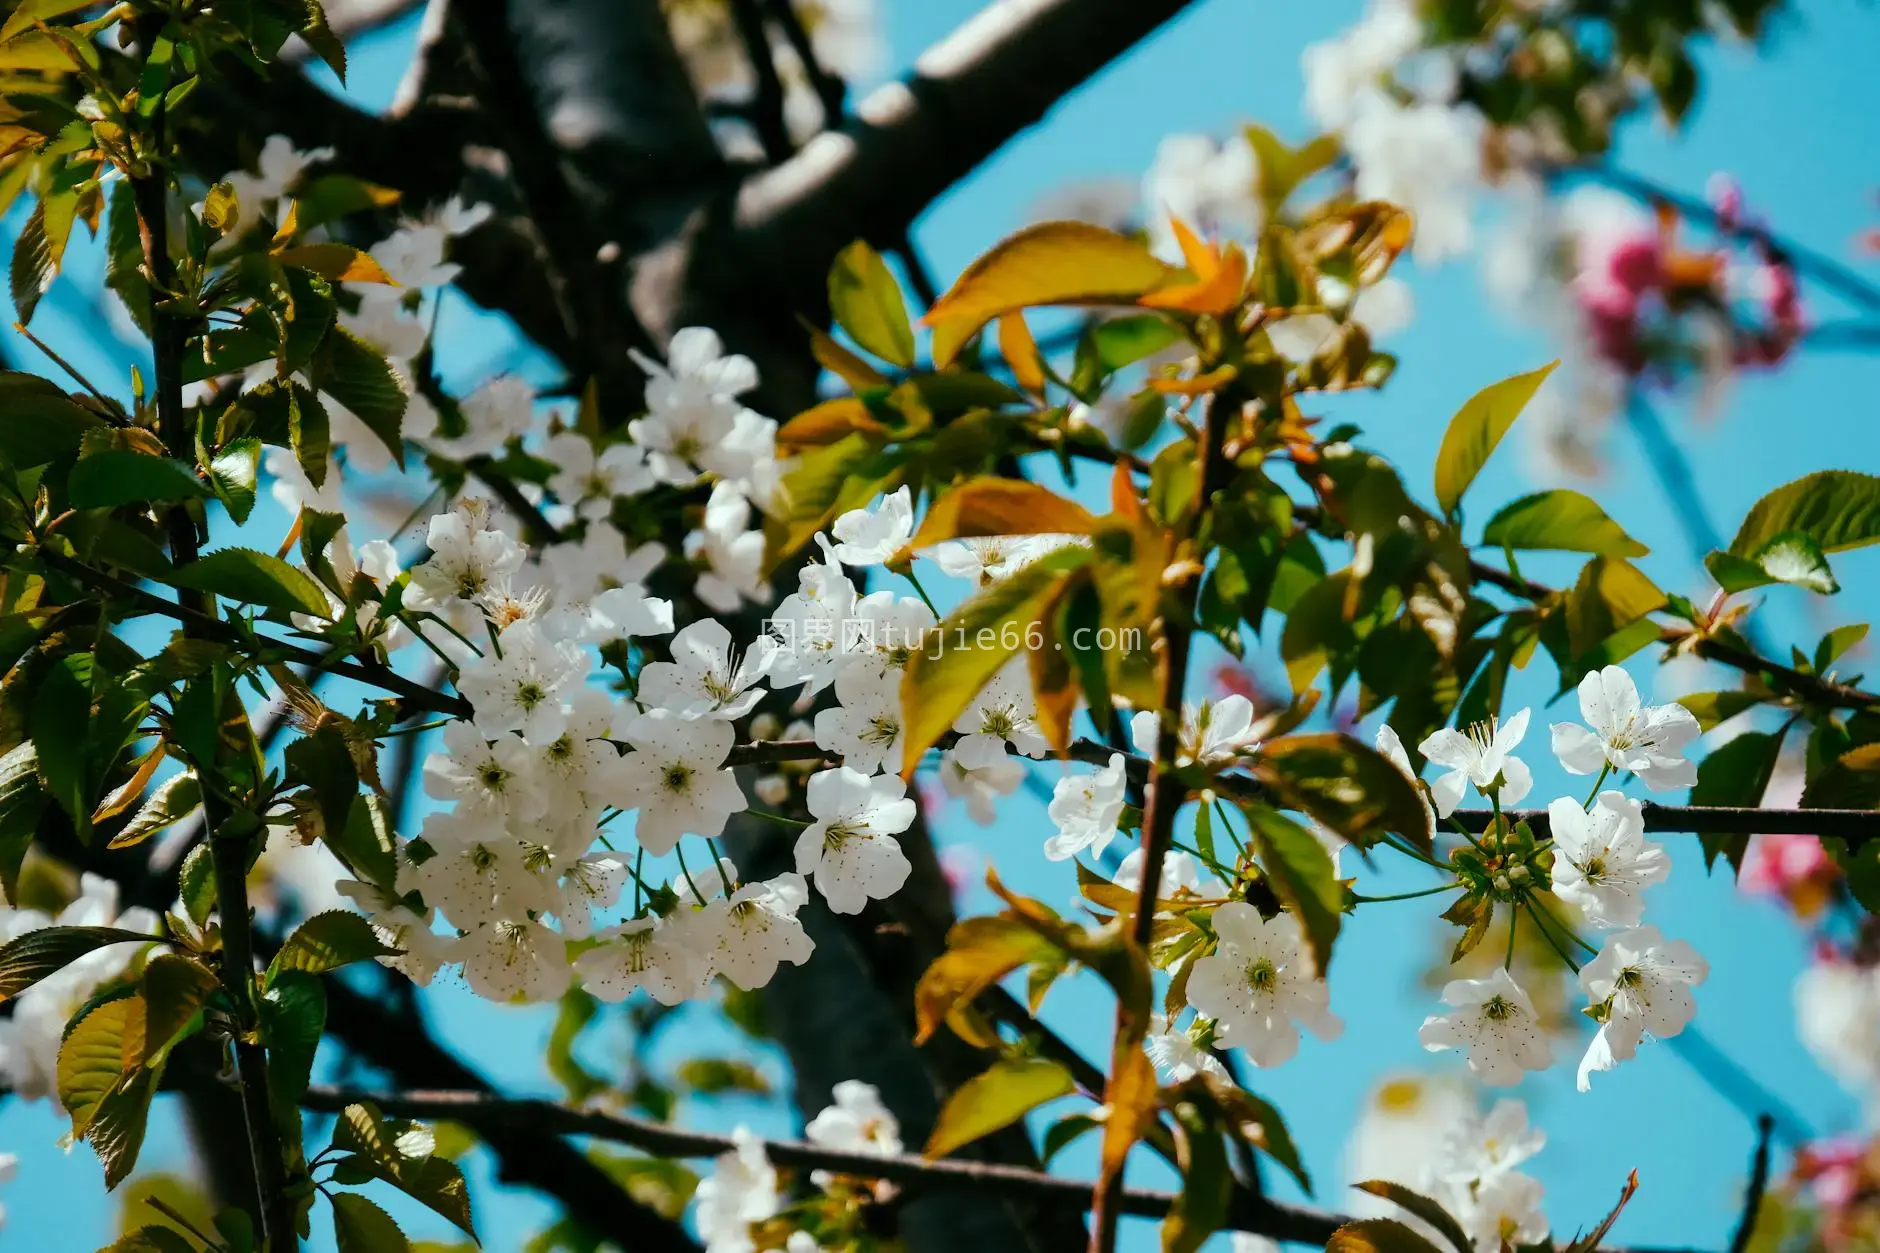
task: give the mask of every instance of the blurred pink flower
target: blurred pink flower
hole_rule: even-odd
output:
[[[1863,1167],[1869,1148],[1868,1142],[1852,1136],[1843,1136],[1802,1147],[1797,1154],[1795,1173],[1797,1178],[1810,1183],[1814,1199],[1825,1209],[1832,1211],[1845,1208],[1856,1199],[1862,1189]]]
[[[1826,904],[1840,875],[1839,869],[1815,836],[1802,834],[1765,834],[1754,837],[1744,862],[1740,882],[1745,892],[1782,898],[1799,917],[1810,918]]]

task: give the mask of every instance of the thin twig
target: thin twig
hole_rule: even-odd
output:
[[[1768,1185],[1771,1161],[1771,1139],[1776,1120],[1764,1113],[1758,1120],[1758,1138],[1752,1161],[1752,1169],[1741,1218],[1731,1243],[1729,1253],[1746,1253],[1754,1233],[1762,1202]]]
[[[792,0],[771,0],[770,8],[782,29],[787,41],[802,63],[810,83],[822,106],[824,129],[832,129],[841,125],[845,110],[846,84],[842,78],[829,72],[821,63],[810,35]]]

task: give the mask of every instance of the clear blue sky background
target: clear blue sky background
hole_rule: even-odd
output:
[[[1360,6],[1347,0],[1306,5],[1199,0],[1184,17],[1096,80],[941,201],[920,223],[915,238],[943,282],[1069,180],[1141,174],[1163,135],[1257,120],[1296,140],[1308,134],[1300,109],[1299,50],[1354,21]],[[1719,168],[1736,175],[1754,207],[1789,234],[1839,256],[1877,214],[1866,156],[1880,149],[1880,98],[1863,55],[1880,35],[1880,13],[1859,6],[1819,5],[1786,23],[1764,58],[1733,48],[1705,54],[1706,90],[1683,136],[1643,119],[1625,132],[1619,160],[1673,187],[1694,192]],[[1612,1237],[1618,1242],[1718,1249],[1726,1245],[1752,1141],[1750,1123],[1662,1045],[1576,1094],[1570,1057],[1519,1089],[1551,1141],[1532,1167],[1548,1187],[1546,1209],[1562,1237],[1601,1216],[1630,1168],[1638,1168],[1643,1188]],[[1422,1054],[1414,1035],[1434,996],[1418,982],[1443,926],[1415,902],[1364,911],[1340,939],[1332,1004],[1349,1028],[1334,1045],[1308,1043],[1296,1060],[1251,1082],[1285,1111],[1327,1205],[1340,1203],[1343,1139],[1371,1086],[1392,1071],[1457,1072],[1460,1058]],[[1857,1127],[1861,1114],[1794,1039],[1789,986],[1806,953],[1794,925],[1770,904],[1740,898],[1726,879],[1707,878],[1689,837],[1671,836],[1678,869],[1652,901],[1652,922],[1697,944],[1714,968],[1700,995],[1702,1031],[1823,1134]],[[1762,492],[1818,467],[1880,470],[1869,424],[1880,368],[1870,357],[1804,352],[1774,377],[1742,379],[1720,419],[1695,429],[1677,400],[1660,402],[1666,420],[1689,454],[1705,503],[1725,533]],[[1411,485],[1425,484],[1446,418],[1479,385],[1549,360],[1552,348],[1490,309],[1471,262],[1409,271],[1419,305],[1415,324],[1391,343],[1403,363],[1383,395],[1346,399],[1333,411],[1366,427],[1365,440],[1400,463]],[[108,1241],[116,1212],[87,1149],[63,1155],[49,1147],[63,1128],[45,1106],[0,1105],[0,1148],[22,1154],[21,1179],[0,1193],[9,1212],[0,1247],[86,1250]],[[455,988],[426,994],[434,1030],[498,1081],[522,1092],[553,1093],[540,1059],[552,1015],[492,1007]],[[1622,430],[1613,432],[1610,477],[1593,490],[1616,518],[1656,550],[1644,566],[1663,586],[1700,597],[1709,593],[1667,506]],[[939,839],[980,851],[1015,888],[1067,905],[1074,889],[1065,867],[1044,862],[1038,848],[1049,825],[1038,802],[1021,794],[992,830],[974,828],[956,808],[940,814]],[[1875,559],[1857,553],[1835,561],[1847,593],[1814,605],[1786,593],[1771,597],[1770,637],[1810,644],[1823,628],[1872,616]],[[503,329],[457,304],[446,310],[449,381],[472,385],[499,363],[537,373]],[[887,0],[894,73],[978,7],[977,0]],[[480,1224],[488,1249],[516,1249],[551,1213],[533,1194],[497,1190],[473,1154]],[[1045,1017],[1093,1056],[1106,1046],[1111,1004],[1096,988],[1074,984],[1053,991]],[[355,49],[353,95],[376,108],[389,97],[414,32],[408,23]],[[87,371],[122,379],[121,354],[86,345],[82,311],[55,290],[40,319]],[[689,1104],[681,1117],[708,1128],[746,1121],[771,1134],[794,1132],[794,1112],[758,1101]],[[1499,455],[1471,496],[1476,517],[1540,485],[1514,446]],[[1538,715],[1527,758],[1537,768],[1536,804],[1568,786],[1546,755],[1544,722],[1572,714],[1567,704]],[[145,1165],[187,1169],[180,1127],[159,1103]],[[691,1052],[740,1049],[739,1041],[700,1017],[667,1039]],[[1553,673],[1539,661],[1514,696],[1540,705],[1551,694]],[[401,1206],[414,1234],[448,1238],[438,1221]],[[1158,1163],[1140,1161],[1130,1177],[1145,1186],[1169,1182]],[[596,1029],[589,1057],[598,1066],[609,1057],[607,1029]],[[1062,1168],[1088,1175],[1091,1155],[1072,1150]],[[1133,1225],[1130,1246],[1153,1248],[1149,1226]],[[1654,679],[1643,657],[1632,665],[1644,688]],[[781,1079],[780,1059],[759,1055],[764,1069]],[[1382,880],[1385,889],[1418,884],[1405,875]],[[1820,297],[1818,317],[1842,312]],[[990,908],[982,890],[965,907]]]

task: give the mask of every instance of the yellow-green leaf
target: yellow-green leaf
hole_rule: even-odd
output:
[[[145,1006],[144,1038],[140,1061],[147,1062],[160,1052],[195,1016],[219,985],[213,972],[191,958],[172,953],[157,955],[146,967],[142,981],[142,995]]]
[[[1475,1246],[1454,1216],[1435,1200],[1395,1182],[1384,1180],[1370,1180],[1354,1184],[1356,1188],[1389,1201],[1404,1209],[1434,1228],[1449,1241],[1458,1253],[1475,1253]]]
[[[1783,533],[1795,531],[1807,535],[1824,554],[1880,542],[1880,477],[1852,471],[1832,470],[1810,474],[1768,493],[1751,508],[1728,550],[1738,557],[1749,557]]]
[[[371,1200],[354,1193],[335,1193],[332,1198],[335,1235],[340,1253],[408,1253],[410,1246],[408,1239],[391,1216]]]
[[[133,1031],[133,1020],[141,1030],[143,1003],[133,995],[97,1005],[69,1030],[60,1048],[55,1075],[58,1098],[72,1120],[73,1136],[83,1136],[102,1102],[127,1077],[124,1057],[126,1036]]]
[[[1047,222],[1030,227],[1006,239],[972,264],[922,320],[933,328],[935,364],[943,368],[952,362],[966,342],[985,324],[1003,314],[1034,306],[1128,304],[1167,282],[1178,273],[1155,257],[1142,243],[1127,236],[1083,222]]]
[[[1389,1219],[1366,1219],[1348,1223],[1336,1230],[1326,1245],[1326,1253],[1439,1253],[1435,1245],[1401,1222]]]
[[[1453,513],[1465,493],[1517,417],[1557,364],[1557,360],[1540,369],[1497,382],[1477,393],[1453,417],[1445,433],[1437,458],[1434,484],[1436,497],[1444,512]]]
[[[235,602],[288,612],[297,612],[324,618],[331,612],[325,593],[311,577],[272,555],[245,548],[231,547],[204,554],[198,560],[175,568],[165,580],[180,588],[213,593]]]
[[[1043,623],[1076,572],[1090,559],[1088,550],[1073,545],[1053,552],[975,594],[941,621],[934,646],[913,655],[906,670],[901,687],[904,733],[903,775],[911,776],[919,761],[1005,663],[1043,633]]]
[[[182,771],[170,777],[157,787],[133,817],[108,843],[107,848],[118,849],[138,844],[185,817],[201,804],[201,792],[197,778],[192,771]]]
[[[50,975],[100,947],[129,942],[150,942],[156,937],[114,927],[61,927],[55,926],[29,931],[0,947],[0,1002],[10,999]]]
[[[943,493],[933,504],[903,553],[923,550],[948,540],[971,537],[1040,534],[1089,534],[1097,519],[1080,505],[1029,481],[981,476]]]
[[[1647,555],[1650,549],[1631,537],[1593,499],[1571,489],[1556,489],[1523,497],[1502,508],[1487,524],[1482,538],[1485,544],[1523,550],[1563,550],[1618,557],[1639,557]]]
[[[914,339],[901,290],[882,258],[865,241],[857,240],[838,254],[828,275],[828,292],[831,310],[837,323],[861,346],[880,358],[907,369],[914,363]]]
[[[922,975],[916,987],[917,1044],[924,1043],[955,1008],[972,1000],[1018,967],[1055,955],[1060,951],[1034,929],[1014,919],[989,916],[964,919],[952,927],[947,936],[947,949]]]
[[[1038,1057],[1000,1060],[983,1073],[966,1081],[951,1095],[941,1111],[932,1134],[923,1151],[928,1158],[939,1158],[966,1144],[1018,1121],[1033,1109],[1076,1091],[1071,1073],[1059,1063]]]
[[[331,280],[398,286],[396,282],[371,255],[344,243],[328,241],[294,246],[274,254],[274,259],[284,265],[306,270]]]
[[[383,944],[369,921],[362,916],[342,910],[332,910],[314,916],[300,925],[281,948],[269,966],[268,979],[270,983],[283,971],[299,970],[314,974],[324,973],[358,961],[394,954],[398,951]]]
[[[1344,733],[1328,732],[1275,738],[1263,746],[1254,772],[1289,807],[1307,812],[1348,841],[1367,846],[1392,833],[1402,835],[1427,852],[1433,841],[1429,812],[1411,780],[1379,753]]]

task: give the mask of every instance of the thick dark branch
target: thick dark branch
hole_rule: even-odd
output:
[[[1669,833],[1740,834],[1793,834],[1846,839],[1851,848],[1880,838],[1880,811],[1849,809],[1809,809],[1663,805],[1644,800],[1642,810],[1645,830]],[[1542,809],[1502,811],[1512,822],[1527,821],[1538,834],[1545,835],[1550,829],[1548,810]],[[1457,810],[1453,816],[1472,832],[1486,830],[1493,820],[1492,811],[1484,809]]]
[[[810,83],[822,106],[824,128],[840,125],[844,115],[846,86],[843,79],[827,71],[816,52],[813,43],[793,0],[769,0],[770,6],[784,32],[786,39],[802,63]]]
[[[571,1109],[546,1100],[505,1100],[481,1091],[435,1090],[382,1094],[316,1085],[308,1090],[303,1104],[314,1110],[333,1113],[356,1101],[371,1101],[388,1114],[405,1118],[454,1121],[481,1133],[518,1129],[591,1138],[630,1145],[655,1156],[675,1159],[713,1157],[737,1148],[731,1136],[685,1130],[643,1118]],[[840,1151],[805,1142],[764,1140],[764,1152],[773,1165],[888,1181],[914,1192],[962,1192],[976,1201],[997,1197],[1083,1210],[1089,1207],[1092,1189],[1087,1182],[994,1163],[900,1155],[887,1157]],[[1231,1209],[1224,1229],[1260,1234],[1281,1242],[1323,1245],[1349,1217],[1271,1202],[1242,1190]],[[1122,1213],[1157,1218],[1167,1213],[1177,1195],[1162,1191],[1131,1189],[1120,1193]],[[1674,1253],[1669,1250],[1609,1249],[1607,1253]]]
[[[755,90],[750,103],[749,118],[767,158],[773,165],[787,160],[795,151],[785,118],[785,90],[774,59],[763,15],[757,0],[730,0],[730,9],[755,80]]]
[[[731,1136],[689,1131],[643,1118],[572,1109],[544,1100],[505,1100],[480,1091],[420,1091],[380,1094],[317,1086],[309,1089],[304,1102],[310,1109],[333,1113],[356,1101],[371,1101],[388,1114],[406,1118],[455,1121],[481,1134],[520,1129],[563,1135],[575,1135],[626,1144],[663,1158],[708,1158],[736,1149]],[[892,1182],[912,1192],[959,1191],[979,1203],[996,1197],[1084,1210],[1092,1203],[1090,1183],[997,1163],[900,1155],[888,1157],[840,1151],[798,1141],[764,1141],[764,1151],[774,1165],[803,1170],[820,1170]],[[1345,1219],[1338,1216],[1261,1201],[1246,1194],[1230,1218],[1231,1227],[1291,1242],[1322,1245]],[[1132,1190],[1122,1193],[1122,1212],[1153,1217],[1165,1215],[1176,1197],[1163,1191]]]
[[[820,135],[790,161],[747,182],[739,197],[738,220],[751,237],[752,255],[807,258],[818,266],[856,236],[888,242],[898,238],[927,205],[1104,67],[1184,9],[1189,0],[997,0],[920,57],[912,75],[863,98],[844,128]]]

